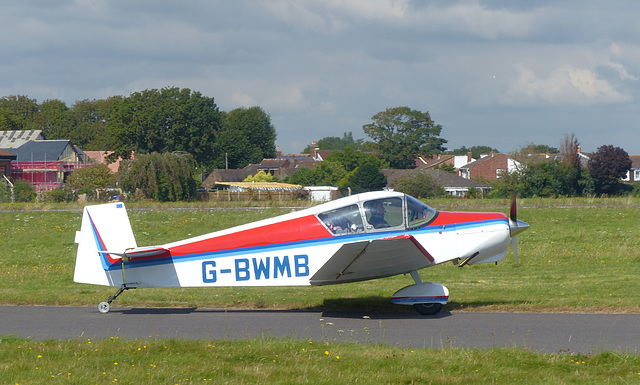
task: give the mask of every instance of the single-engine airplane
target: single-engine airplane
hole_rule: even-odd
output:
[[[438,313],[449,297],[449,290],[439,283],[422,282],[417,270],[450,261],[461,266],[500,261],[506,255],[511,237],[517,262],[516,235],[528,228],[528,224],[517,219],[514,198],[509,216],[493,212],[452,212],[438,211],[411,196],[397,192],[380,191],[353,195],[299,211],[159,246],[137,247],[124,204],[119,202],[85,207],[80,231],[75,234],[78,248],[74,277],[75,282],[119,287],[117,293],[97,306],[101,313],[109,312],[112,301],[127,289],[147,287],[246,286],[295,286],[335,284],[367,280],[409,273],[415,283],[399,290],[390,298],[393,303],[413,306],[420,314],[431,315]]]

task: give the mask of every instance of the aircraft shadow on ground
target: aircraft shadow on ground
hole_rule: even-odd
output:
[[[193,307],[185,308],[145,308],[113,309],[111,312],[125,314],[149,314],[153,315],[176,314],[189,314],[194,312],[203,313],[265,313],[269,312],[280,313],[321,312],[323,317],[344,318],[398,319],[437,319],[451,316],[451,312],[460,311],[480,311],[486,308],[505,305],[514,306],[520,305],[520,301],[482,301],[466,303],[458,303],[453,301],[444,306],[438,314],[431,316],[420,315],[410,306],[397,305],[390,302],[389,297],[369,296],[369,297],[325,299],[322,306],[318,306],[295,309],[210,309]]]

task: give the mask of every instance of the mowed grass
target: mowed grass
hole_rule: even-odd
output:
[[[640,199],[560,200],[519,200],[519,218],[529,223],[531,228],[519,236],[519,267],[515,263],[511,250],[502,263],[459,267],[449,263],[420,271],[423,280],[442,283],[451,290],[450,302],[445,309],[458,311],[605,312],[639,312],[640,306]],[[16,304],[95,305],[115,293],[116,288],[73,283],[73,276],[76,248],[74,231],[79,230],[82,212],[78,208],[73,211],[60,211],[48,205],[46,211],[8,211],[12,205],[2,205],[0,215],[0,304]],[[163,288],[130,290],[116,300],[112,306],[137,306],[225,308],[330,309],[409,311],[413,309],[391,304],[389,298],[395,291],[414,282],[408,275],[341,285],[315,287],[281,287]],[[160,207],[138,209],[133,205],[128,213],[139,246],[161,244],[289,212],[292,208],[228,208],[219,210],[197,207],[180,210]],[[508,212],[508,202],[491,200],[474,201],[440,200],[428,203],[440,209]]]
[[[366,348],[354,343],[339,343],[285,339],[271,339],[240,341],[121,340],[118,336],[103,340],[63,341],[33,341],[12,337],[0,338],[0,382],[4,384],[183,384],[206,383],[243,384],[351,384],[355,383],[374,384],[575,384],[596,383],[617,384],[638,383],[640,379],[640,356],[623,353],[572,354],[541,354],[515,348],[471,349],[412,349],[375,345]]]
[[[640,383],[640,355],[620,352],[568,353],[545,354],[520,348],[465,349],[461,348],[420,349],[346,342],[264,338],[247,341],[124,340],[117,336],[102,340],[36,341],[4,335],[0,340],[0,384],[75,384],[152,383],[171,384],[208,383],[339,384],[356,383],[379,384],[484,384],[489,383],[520,384],[613,384]],[[519,236],[520,265],[516,267],[511,251],[503,263],[460,268],[447,264],[421,271],[422,278],[448,285],[452,297],[445,309],[456,311],[639,312],[638,247],[640,200],[628,199],[570,199],[566,200],[520,200],[519,218],[529,223],[531,228]],[[96,305],[115,292],[115,288],[78,284],[72,282],[76,248],[73,237],[80,226],[81,207],[67,212],[68,206],[0,206],[0,304]],[[142,289],[128,291],[114,302],[113,306],[158,307],[341,309],[369,311],[413,311],[390,303],[388,298],[397,290],[414,282],[403,276],[365,282],[321,287]],[[168,205],[132,206],[129,215],[139,245],[160,244],[292,211],[283,207],[213,210],[201,205],[191,205],[184,211]],[[508,201],[478,201],[440,200],[428,203],[439,209],[508,212]]]

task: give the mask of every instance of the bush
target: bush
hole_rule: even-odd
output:
[[[194,200],[196,193],[196,183],[193,177],[194,164],[193,158],[190,154],[179,152],[167,153],[138,154],[134,160],[122,162],[120,166],[120,185],[125,192],[135,193],[139,189],[145,197],[160,201]]]
[[[33,186],[29,181],[22,179],[18,179],[14,184],[14,188],[15,202],[35,202],[36,197],[37,195]]]
[[[47,193],[46,197],[47,201],[57,203],[72,202],[75,198],[75,193],[71,190],[65,188],[61,186],[54,189]]]
[[[11,202],[11,186],[7,183],[1,180],[0,181],[0,202],[5,203]]]
[[[418,171],[414,171],[409,176],[409,177],[394,181],[393,186],[392,187],[397,191],[402,192],[417,198],[434,198],[445,194],[442,188],[438,186],[434,178],[429,175]]]

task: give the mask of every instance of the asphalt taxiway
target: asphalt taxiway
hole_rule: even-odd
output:
[[[576,352],[585,353],[614,350],[635,353],[640,352],[640,314],[567,314],[521,313],[442,312],[435,316],[425,316],[409,313],[371,313],[340,311],[239,310],[188,308],[114,308],[107,314],[100,314],[96,308],[81,307],[18,306],[0,306],[0,334],[41,340],[50,339],[96,339],[114,337],[147,339],[162,338],[218,340],[223,339],[247,339],[288,337],[304,340],[350,341],[422,348],[462,347],[467,348],[522,347],[541,352]]]

